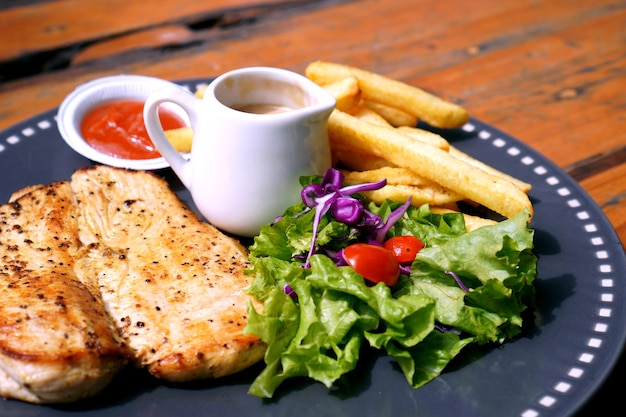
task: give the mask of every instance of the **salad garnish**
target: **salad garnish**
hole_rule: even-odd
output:
[[[316,250],[318,230],[321,219],[327,212],[337,221],[353,227],[351,231],[354,237],[362,241],[380,243],[385,236],[387,231],[406,210],[410,204],[411,198],[391,215],[387,222],[383,223],[382,219],[364,208],[363,199],[352,196],[360,192],[380,189],[386,185],[386,180],[343,187],[343,180],[341,172],[331,167],[325,173],[320,183],[311,183],[303,187],[301,194],[302,201],[307,208],[301,214],[301,216],[314,209],[313,232],[310,248],[303,267],[310,267],[309,260]],[[334,256],[336,263],[341,264],[343,258],[339,256]]]
[[[444,271],[444,273],[452,276],[455,280],[461,289],[466,292],[469,292],[469,289],[466,287],[458,276],[457,274],[456,274],[452,271]]]
[[[249,394],[271,399],[282,382],[292,377],[307,377],[322,383],[329,388],[357,366],[360,352],[364,349],[379,349],[394,358],[411,387],[419,388],[441,374],[445,368],[468,344],[501,344],[519,334],[523,325],[522,313],[533,307],[537,257],[533,253],[533,229],[529,226],[530,214],[526,209],[512,218],[467,232],[462,213],[432,213],[427,204],[420,207],[388,201],[379,205],[365,200],[358,192],[383,186],[385,181],[343,187],[341,172],[331,168],[324,176],[301,177],[302,202],[288,208],[274,223],[264,226],[250,247],[251,266],[246,272],[254,277],[248,292],[263,303],[262,310],[256,310],[251,303],[245,332],[258,335],[267,345],[264,368],[251,385]],[[343,259],[343,249],[356,244],[384,246],[385,241],[398,236],[415,236],[423,246],[415,250],[415,257],[394,283],[372,282],[359,273]]]

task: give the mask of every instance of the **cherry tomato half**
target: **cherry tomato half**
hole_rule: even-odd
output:
[[[375,283],[382,282],[389,286],[395,285],[398,281],[400,272],[399,268],[399,264],[394,255],[388,250],[380,246],[362,243],[356,243],[346,247],[343,252],[343,256],[347,263],[358,273],[368,280]]]
[[[387,240],[383,243],[383,247],[392,252],[400,264],[408,264],[412,263],[418,252],[425,246],[417,237],[411,236],[396,236]]]

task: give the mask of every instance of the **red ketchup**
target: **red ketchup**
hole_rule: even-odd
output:
[[[81,132],[84,139],[91,147],[105,154],[115,157],[126,159],[147,159],[156,158],[161,156],[150,139],[145,127],[143,116],[143,101],[125,100],[110,103],[97,107],[86,114],[81,124]],[[172,111],[160,108],[159,117],[164,131],[186,126],[184,121]]]

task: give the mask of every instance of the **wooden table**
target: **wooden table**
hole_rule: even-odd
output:
[[[190,0],[151,2],[141,0],[33,1],[22,2],[0,1],[0,130],[59,105],[66,94],[79,84],[103,75],[126,73],[150,75],[174,80],[214,76],[234,68],[256,65],[276,66],[302,72],[309,62],[320,59],[358,66],[421,87],[464,106],[475,117],[514,136],[546,156],[579,182],[604,211],[624,245],[626,238],[626,2],[622,0],[475,0],[471,1],[437,0],[328,0],[324,1],[296,0]],[[619,388],[624,380],[624,364],[620,364],[606,384],[581,415],[603,403],[621,405],[606,392]]]

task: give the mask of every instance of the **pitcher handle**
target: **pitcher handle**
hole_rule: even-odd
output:
[[[196,115],[195,105],[198,100],[192,93],[176,85],[172,85],[163,87],[149,95],[144,104],[143,113],[146,129],[153,143],[186,188],[190,188],[191,184],[191,162],[183,157],[173,146],[167,138],[160,122],[158,114],[158,108],[161,104],[168,103],[173,103],[179,106],[186,112],[190,119],[192,128],[195,125]]]

